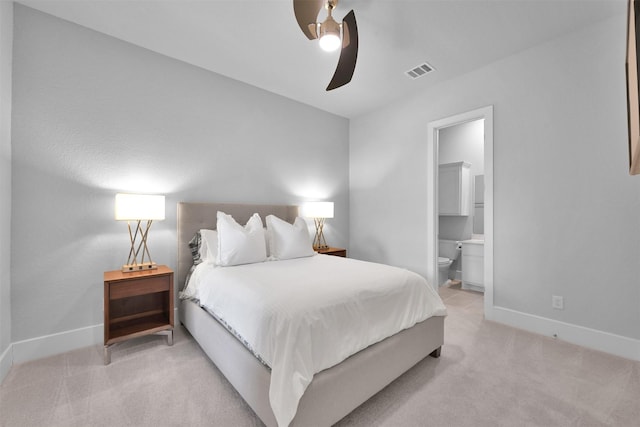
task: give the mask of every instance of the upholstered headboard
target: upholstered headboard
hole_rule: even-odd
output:
[[[254,213],[258,213],[263,221],[267,215],[273,214],[284,220],[293,223],[298,215],[298,206],[276,205],[229,204],[217,203],[196,203],[178,202],[177,223],[178,249],[177,278],[178,289],[182,289],[188,273],[192,265],[192,258],[188,243],[199,229],[215,229],[217,221],[217,211],[221,211],[233,216],[238,223],[245,224]]]

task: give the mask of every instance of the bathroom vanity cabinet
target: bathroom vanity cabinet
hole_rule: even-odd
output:
[[[470,192],[471,188],[470,163],[464,162],[454,162],[456,163],[439,164],[439,182],[438,192],[439,210],[439,215],[444,216],[469,216],[471,212]]]
[[[484,241],[477,239],[462,241],[462,289],[484,292]]]

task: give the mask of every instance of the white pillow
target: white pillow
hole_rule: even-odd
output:
[[[218,233],[216,230],[204,229],[200,229],[201,238],[200,257],[202,261],[209,261],[214,263],[217,262],[218,254]]]
[[[218,247],[217,264],[221,266],[228,266],[261,262],[266,261],[266,246],[264,232],[260,216],[256,213],[250,218],[245,227],[243,227],[236,222],[233,217],[222,212],[218,211],[217,216]]]
[[[316,253],[313,250],[310,235],[306,223],[303,218],[297,217],[293,225],[273,215],[266,216],[267,225],[270,257],[274,259],[282,260],[296,258],[312,256]]]
[[[270,256],[270,246],[271,248],[270,239],[270,235],[266,227],[263,228],[266,244],[267,258],[271,257]]]

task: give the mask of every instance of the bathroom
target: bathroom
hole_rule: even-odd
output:
[[[469,291],[484,292],[484,118],[444,128],[439,130],[438,161],[439,165],[438,182],[438,202],[439,210],[438,233],[438,286],[456,286]]]

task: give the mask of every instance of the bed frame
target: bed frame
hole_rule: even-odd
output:
[[[439,357],[444,338],[444,316],[434,316],[353,355],[337,365],[316,374],[299,402],[298,410],[291,425],[333,425],[428,355]],[[179,311],[180,320],[208,356],[265,424],[269,426],[278,426],[269,402],[270,370],[262,364],[223,326],[196,303],[184,300],[180,302]],[[267,215],[272,214],[290,222],[294,221],[298,213],[297,206],[178,203],[178,260],[177,277],[179,289],[184,288],[184,282],[192,263],[188,243],[196,232],[202,228],[215,229],[217,210],[223,211],[231,215],[240,223],[245,223],[253,213],[258,212],[263,220]]]

